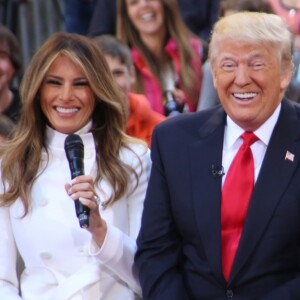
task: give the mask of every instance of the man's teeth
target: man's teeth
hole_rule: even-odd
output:
[[[253,98],[258,94],[256,93],[234,93],[234,97],[244,99]]]
[[[77,108],[70,108],[56,107],[56,109],[59,113],[63,113],[68,114],[77,112],[79,109]]]

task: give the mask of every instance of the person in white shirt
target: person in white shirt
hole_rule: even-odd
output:
[[[35,55],[21,82],[22,114],[13,136],[7,143],[1,161],[0,254],[0,298],[8,300],[50,300],[139,299],[141,292],[133,261],[136,245],[136,237],[140,227],[140,222],[151,163],[148,147],[145,143],[130,137],[124,133],[125,116],[123,112],[123,99],[99,48],[91,39],[79,35],[60,32],[50,37]],[[73,134],[80,137],[84,146],[84,171],[77,176],[71,176],[70,169],[64,146],[66,138]],[[80,228],[74,205],[78,201],[89,209],[89,227]],[[24,262],[24,268],[19,281],[15,270],[18,254]]]

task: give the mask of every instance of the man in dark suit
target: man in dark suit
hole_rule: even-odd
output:
[[[135,260],[139,273],[144,299],[203,300],[213,299],[218,300],[229,298],[248,300],[291,300],[300,299],[300,106],[285,99],[284,94],[292,75],[293,67],[290,48],[291,36],[283,20],[275,15],[260,13],[240,12],[219,20],[213,31],[209,53],[214,81],[222,106],[196,113],[184,115],[168,120],[157,126],[152,139],[152,170],[145,202],[141,230],[137,242],[138,248]],[[248,157],[252,162],[252,183],[241,187],[240,181],[248,177],[248,166],[239,170],[236,158],[244,138],[244,132],[256,137],[252,145],[247,148],[251,153]],[[244,204],[246,192],[250,186],[251,193],[248,204]],[[236,187],[228,194],[229,180]],[[243,216],[239,215],[242,207],[247,207]],[[228,204],[233,198],[235,203]]]

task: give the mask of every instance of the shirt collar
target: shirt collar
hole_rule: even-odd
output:
[[[259,139],[261,141],[267,146],[271,137],[271,135],[276,124],[278,119],[281,108],[281,102],[277,107],[273,113],[254,133]],[[240,127],[227,115],[227,121],[225,129],[225,146],[227,149],[231,148],[243,133],[245,130]]]

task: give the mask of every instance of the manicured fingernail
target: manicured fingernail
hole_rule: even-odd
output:
[[[87,200],[83,199],[85,198],[79,197],[79,199],[78,199],[82,204],[86,205],[87,204]]]

